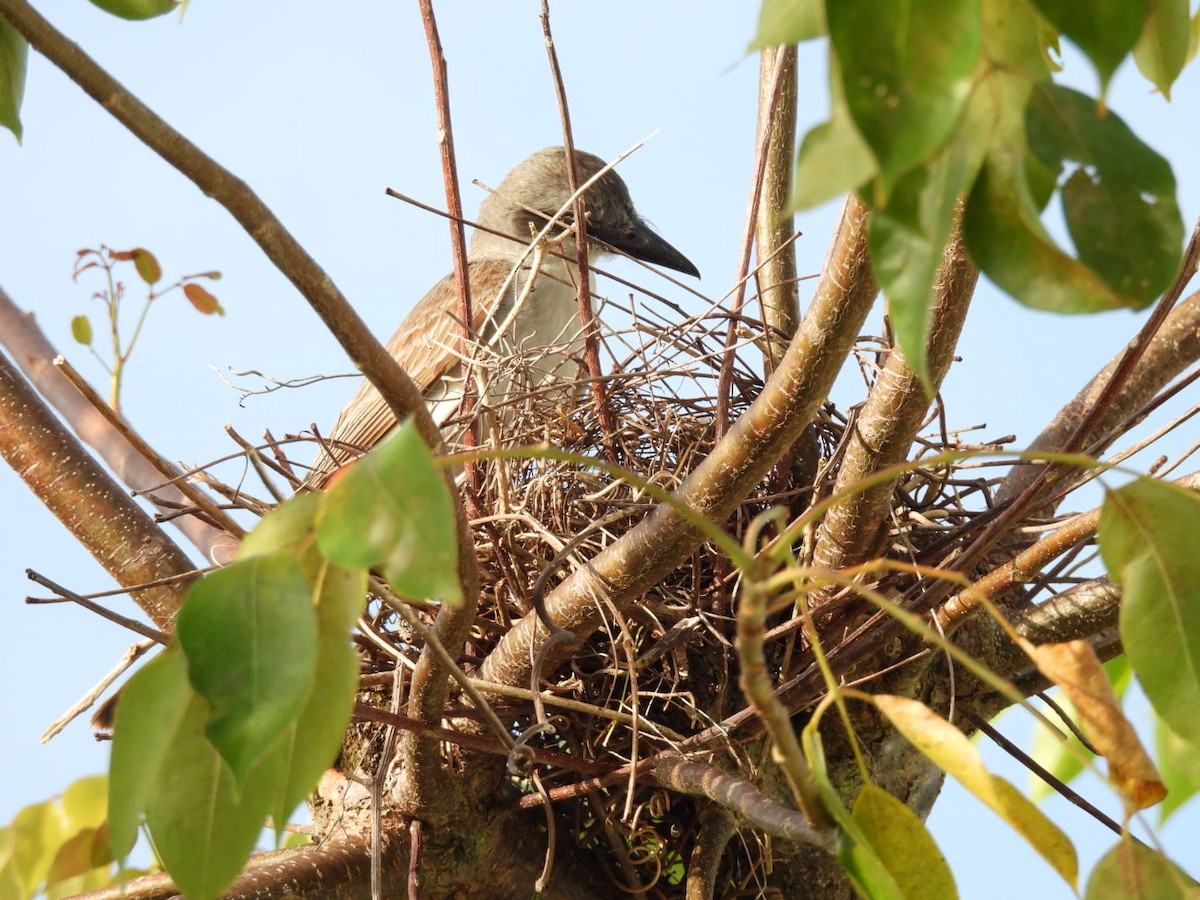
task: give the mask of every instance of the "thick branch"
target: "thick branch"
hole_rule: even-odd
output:
[[[1140,362],[1088,436],[1086,443],[1090,452],[1098,454],[1119,437],[1122,431],[1121,427],[1161,389],[1200,357],[1200,291],[1191,295],[1174,309],[1151,339]],[[1100,397],[1129,348],[1125,348],[1070,401],[1027,448],[1032,451],[1060,451]],[[995,499],[998,504],[1020,495],[1038,476],[1042,468],[1035,464],[1017,464],[998,491]]]
[[[766,146],[766,166],[764,171],[755,227],[755,244],[759,264],[756,277],[765,333],[764,351],[767,373],[773,372],[778,366],[796,329],[799,318],[798,284],[794,249],[780,249],[793,238],[794,222],[788,211],[791,198],[791,175],[793,167],[797,108],[797,48],[793,45],[765,49],[761,51],[758,113],[760,130],[768,114],[768,106],[773,105],[774,111]],[[771,92],[771,77],[777,65],[781,67],[777,91]]]
[[[930,401],[924,385],[899,348],[893,348],[858,417],[841,464],[833,494],[841,498],[828,509],[819,529],[814,552],[814,565],[835,570],[863,563],[869,556],[891,507],[893,481],[863,491],[851,492],[861,481],[907,458],[912,442],[925,417]],[[931,312],[931,328],[927,354],[930,378],[935,390],[947,373],[979,274],[967,257],[957,230],[946,249],[939,272]]]
[[[782,453],[798,438],[827,394],[872,305],[877,289],[870,268],[867,250],[867,211],[855,197],[847,199],[815,298],[785,357],[757,399],[673,496],[714,522],[722,522],[762,479]],[[661,504],[632,530],[559,585],[546,599],[546,607],[553,620],[583,640],[598,626],[601,617],[593,595],[604,593],[619,608],[624,608],[680,564],[702,540],[702,533],[671,506]],[[532,658],[549,633],[531,612],[504,636],[481,667],[480,678],[515,685],[528,683]],[[565,647],[549,662],[548,670],[561,661]]]
[[[91,403],[53,363],[58,354],[38,326],[32,313],[25,313],[16,306],[4,290],[0,287],[0,344],[7,348],[25,376],[45,399],[51,404],[82,440],[94,448],[104,462],[131,490],[148,492],[184,507],[195,502],[174,486],[163,482],[180,474],[173,469],[169,474],[156,466]],[[208,560],[221,561],[231,552],[236,543],[222,530],[195,516],[176,516],[171,521]]]
[[[0,354],[0,454],[46,506],[121,586],[130,587],[187,573],[196,568],[186,555],[78,442],[29,385],[6,357]],[[162,630],[170,632],[187,584],[175,582],[136,592],[133,598]]]

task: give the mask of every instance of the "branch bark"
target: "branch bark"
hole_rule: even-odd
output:
[[[868,559],[890,509],[894,482],[883,483],[867,490],[853,490],[862,480],[905,460],[931,401],[923,384],[899,348],[893,348],[858,417],[833,489],[833,495],[840,498],[827,511],[819,528],[814,550],[814,566],[836,570],[859,564]],[[945,250],[935,287],[928,350],[929,375],[935,390],[946,376],[977,280],[979,271],[970,263],[957,230]]]
[[[196,568],[190,559],[83,447],[52,412],[6,357],[0,354],[0,454],[46,506],[121,586],[127,588],[191,572]],[[160,629],[170,632],[187,584],[175,582],[135,592],[134,599]]]
[[[81,439],[96,450],[107,466],[133,491],[152,491],[157,496],[183,506],[190,505],[195,501],[174,486],[163,482],[182,474],[172,468],[169,472],[157,466],[106,418],[53,363],[59,354],[38,326],[33,315],[18,308],[4,290],[0,287],[0,342],[12,355],[15,362],[32,385],[54,408]],[[206,558],[215,562],[223,562],[231,557],[237,542],[220,529],[194,516],[175,516],[171,521]]]
[[[764,360],[768,376],[779,366],[799,322],[799,302],[795,251],[780,249],[794,237],[794,219],[787,211],[791,198],[791,176],[794,163],[797,108],[797,47],[793,45],[762,49],[760,63],[758,119],[760,131],[768,119],[768,105],[774,105],[773,117],[767,137],[766,157],[755,229],[755,243],[758,265],[756,279],[764,326]],[[777,91],[771,91],[771,78],[776,66],[781,66]]]

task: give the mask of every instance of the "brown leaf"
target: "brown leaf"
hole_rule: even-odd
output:
[[[1153,762],[1142,746],[1131,724],[1124,715],[1103,667],[1090,644],[1083,640],[1066,643],[1042,645],[1028,648],[1039,670],[1066,691],[1076,708],[1083,730],[1095,748],[1109,763],[1109,777],[1133,809],[1145,809],[1166,797],[1166,789]]]

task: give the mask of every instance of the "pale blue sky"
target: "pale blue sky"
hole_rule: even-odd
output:
[[[365,4],[349,15],[310,0],[259,0],[251,5],[194,0],[183,26],[171,17],[137,25],[116,20],[83,3],[42,3],[43,11],[154,109],[251,185],[326,269],[370,324],[385,338],[416,299],[451,267],[444,221],[383,196],[387,186],[435,205],[443,204],[426,47],[416,4]],[[223,422],[250,436],[330,422],[353,388],[344,382],[251,400],[243,410],[208,366],[260,369],[280,378],[349,370],[349,364],[303,301],[227,214],[146,149],[40,57],[31,53],[23,148],[0,133],[0,283],[21,306],[34,310],[53,342],[88,374],[99,370],[68,335],[71,316],[100,309],[69,276],[75,250],[99,244],[152,248],[169,276],[216,268],[226,276],[214,286],[229,315],[204,319],[173,296],[154,310],[129,372],[124,411],[167,457],[197,463],[230,452]],[[704,272],[702,291],[723,295],[735,272],[752,152],[757,60],[743,52],[755,25],[755,4],[624,1],[555,5],[553,22],[579,147],[611,158],[654,131],[656,135],[621,168],[640,210]],[[131,640],[114,627],[69,607],[24,607],[29,566],[80,592],[104,588],[108,579],[5,467],[0,474],[5,511],[0,572],[0,677],[5,736],[0,747],[0,820],[106,765],[107,751],[79,723],[44,748],[36,741],[45,726],[108,670]],[[944,392],[951,428],[986,423],[985,436],[1015,433],[1025,441],[1127,340],[1142,316],[1121,312],[1085,319],[1029,312],[988,287],[980,291]],[[439,4],[465,208],[472,214],[483,195],[470,179],[495,185],[512,165],[539,147],[560,143],[559,123],[535,3],[460,2]],[[948,789],[930,822],[967,898],[1071,896],[1041,860],[972,800]],[[1128,65],[1117,76],[1111,104],[1144,139],[1173,161],[1188,227],[1200,211],[1193,131],[1200,118],[1200,78],[1192,67],[1168,107]],[[798,216],[800,271],[819,270],[834,213],[832,206]],[[1086,869],[1111,840],[1083,814],[1054,801],[1046,809],[1079,844]],[[801,129],[824,118],[825,75],[816,51],[802,51]],[[1162,832],[1178,862],[1200,875],[1195,802]],[[1094,91],[1093,74],[1074,56],[1067,57],[1071,83]],[[1024,775],[991,749],[987,757],[1023,787]],[[858,378],[849,378],[835,399],[844,404],[859,400]],[[1001,725],[1020,742],[1028,728],[1012,714]],[[1092,783],[1087,794],[1113,811],[1106,789]],[[679,291],[672,297],[693,312],[698,302]]]

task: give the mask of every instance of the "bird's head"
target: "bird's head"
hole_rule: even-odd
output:
[[[529,236],[531,227],[536,232],[567,203],[572,195],[563,147],[552,147],[537,152],[514,168],[481,206],[479,224],[522,238]],[[637,212],[625,182],[614,170],[608,170],[584,193],[589,239],[600,242],[648,263],[660,265],[698,277],[700,273],[691,262],[655,232]],[[575,154],[577,183],[583,184],[605,168],[604,161],[592,154],[577,150]],[[474,238],[476,247],[481,242],[490,245],[496,240],[480,230]],[[559,220],[568,225],[574,217],[569,209]],[[593,245],[595,250],[603,251],[604,247]]]

